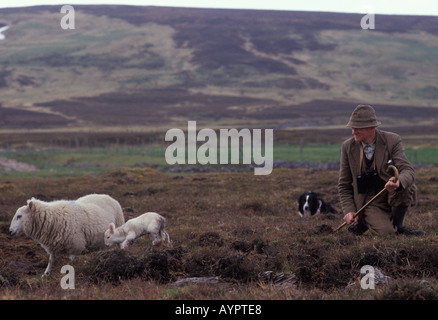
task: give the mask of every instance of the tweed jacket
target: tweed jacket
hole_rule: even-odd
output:
[[[383,131],[376,129],[376,136],[375,141],[376,145],[374,154],[377,172],[380,178],[385,182],[389,180],[393,175],[392,171],[388,172],[388,161],[392,160],[392,164],[398,169],[399,173],[400,188],[386,196],[389,206],[408,206],[416,204],[416,198],[415,171],[413,167],[406,157],[402,144],[400,136],[394,133]],[[342,209],[344,213],[355,212],[365,204],[366,194],[359,194],[357,188],[357,176],[361,174],[360,169],[360,142],[356,142],[353,137],[344,142],[342,146],[341,153],[340,168],[338,186],[339,195]]]

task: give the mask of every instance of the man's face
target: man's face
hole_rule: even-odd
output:
[[[371,128],[363,128],[359,129],[355,128],[352,128],[352,133],[356,142],[362,142],[367,144],[371,144],[373,142],[375,135],[375,128],[373,127]]]

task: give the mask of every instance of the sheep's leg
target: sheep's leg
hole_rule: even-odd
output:
[[[153,245],[157,244],[160,240],[158,235],[157,233],[153,233],[151,234],[152,238],[153,242],[152,240],[152,245]]]
[[[120,244],[120,248],[123,250],[127,248],[128,246],[128,239],[124,239],[126,240],[124,241]]]
[[[125,239],[121,244],[120,247],[121,249],[125,249],[129,246],[132,245],[136,238],[136,234],[133,232],[129,232]]]
[[[170,238],[168,234],[165,230],[162,230],[161,235],[162,240],[165,241],[167,237],[167,242],[170,243]]]
[[[51,271],[53,264],[55,260],[55,258],[53,254],[50,254],[49,257],[49,261],[45,271],[43,275],[41,276],[44,277],[45,277],[49,275]]]

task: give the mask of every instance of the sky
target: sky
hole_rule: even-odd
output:
[[[0,8],[41,5],[59,5],[68,4],[72,5],[97,4],[122,4],[127,5],[183,7],[246,9],[280,10],[297,11],[315,11],[338,12],[361,13],[390,14],[407,15],[438,15],[438,0],[401,0],[397,1],[391,0],[360,0],[356,1],[346,0],[73,0],[69,3],[62,0],[0,0]]]

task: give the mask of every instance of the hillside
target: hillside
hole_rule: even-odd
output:
[[[438,87],[435,80],[438,69],[438,17],[400,16],[376,16],[376,30],[360,30],[361,15],[325,13],[118,6],[75,6],[75,30],[63,30],[60,26],[61,15],[59,6],[0,9],[0,26],[10,26],[0,44],[0,125],[2,130],[21,129],[117,129],[166,130],[175,126],[185,127],[188,120],[197,120],[203,125],[214,127],[240,127],[245,126],[283,128],[340,126],[344,124],[355,104],[365,102],[375,104],[385,124],[404,126],[420,125],[424,132],[438,123]]]

